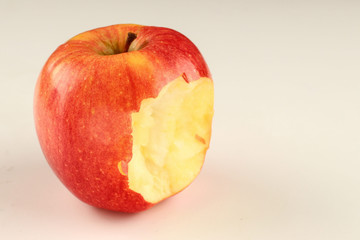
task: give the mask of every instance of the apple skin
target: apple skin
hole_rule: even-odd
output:
[[[36,129],[42,150],[49,164],[62,183],[77,197],[84,202],[95,207],[124,212],[137,212],[150,208],[153,204],[145,201],[141,195],[129,189],[127,176],[119,173],[118,166],[119,161],[130,162],[132,155],[132,141],[131,112],[138,112],[143,99],[156,97],[162,88],[169,82],[184,74],[189,82],[205,77],[212,78],[207,65],[197,47],[187,38],[179,32],[167,28],[127,24],[125,25],[116,25],[95,29],[78,35],[57,48],[47,61],[41,72],[36,85],[34,101],[34,113]],[[138,36],[131,44],[128,52],[110,55],[118,50],[124,51],[126,39],[130,31]]]

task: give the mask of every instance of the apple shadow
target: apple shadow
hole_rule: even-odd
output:
[[[168,232],[175,232],[181,229],[184,235],[203,234],[205,239],[221,237],[232,235],[238,235],[248,219],[261,211],[256,209],[261,203],[266,192],[263,186],[255,186],[249,175],[236,176],[236,169],[232,172],[228,172],[226,168],[218,168],[211,164],[205,165],[199,175],[192,184],[178,194],[155,205],[148,210],[136,213],[125,213],[96,208],[88,205],[79,200],[68,191],[56,177],[42,156],[33,155],[30,160],[20,165],[0,165],[0,209],[1,217],[8,220],[8,225],[15,229],[20,225],[25,226],[29,221],[33,221],[36,225],[51,221],[49,226],[56,231],[60,231],[63,224],[80,224],[79,228],[85,230],[92,226],[98,225],[107,230],[125,229],[130,232],[138,230],[138,226],[142,226],[142,234],[156,234],[161,239],[161,229],[164,225]],[[94,234],[102,234],[94,228]],[[207,161],[215,161],[214,158]],[[29,231],[26,227],[25,231]]]
[[[127,219],[133,218],[137,216],[135,215],[138,213],[133,213],[119,212],[106,209],[99,208],[91,206],[88,207],[89,211],[90,211],[95,215],[105,220],[113,221],[113,220],[126,218]]]
[[[28,154],[24,153],[18,154],[18,160],[14,161],[11,159],[0,161],[0,211],[4,215],[18,212],[28,216],[45,215],[50,216],[60,214],[60,210],[64,212],[60,215],[70,214],[74,211],[79,212],[88,212],[84,214],[95,215],[95,216],[106,221],[111,221],[115,220],[139,218],[143,217],[144,212],[148,213],[155,212],[162,207],[166,206],[171,200],[171,198],[154,206],[146,211],[136,213],[126,213],[97,208],[89,205],[81,201],[68,190],[66,188],[55,175],[43,156],[39,153]]]
[[[238,206],[247,199],[241,196],[244,196],[243,190],[251,188],[251,184],[247,185],[247,179],[232,178],[230,174],[224,170],[211,168],[206,166],[204,167],[195,181],[182,191],[144,211],[135,213],[125,213],[91,207],[91,211],[98,216],[106,220],[113,220],[125,218],[132,219],[147,218],[148,216],[159,217],[171,214],[177,215],[202,213],[213,208],[223,208],[224,212],[229,211],[241,214],[240,208]],[[236,208],[228,208],[230,205]],[[247,188],[242,190],[241,187]],[[247,203],[244,203],[244,208]]]
[[[92,207],[90,207],[91,211],[97,216],[105,220],[114,221],[118,220],[120,221],[124,218],[133,220],[152,218],[157,219],[166,217],[169,218],[169,215],[177,216],[193,214],[202,214],[212,208],[217,208],[230,205],[226,201],[230,200],[232,205],[236,201],[241,203],[241,189],[239,189],[240,183],[233,179],[228,177],[228,173],[221,170],[214,171],[214,169],[208,168],[205,166],[194,182],[182,191],[175,195],[163,201],[144,211],[133,213],[125,213]],[[230,210],[233,212],[238,209],[234,208]],[[229,198],[229,192],[231,195]],[[226,212],[228,209],[224,209]]]
[[[228,172],[205,165],[200,174],[191,185],[176,195],[157,204],[145,211],[134,213],[125,213],[96,208],[83,203],[67,190],[54,174],[44,158],[41,154],[30,154],[26,157],[24,152],[21,157],[28,160],[20,164],[8,164],[12,161],[7,161],[0,166],[0,211],[9,211],[21,212],[29,216],[39,215],[56,216],[64,210],[64,215],[71,215],[71,211],[81,212],[90,215],[94,216],[105,221],[119,221],[133,219],[135,220],[142,219],[150,220],[154,218],[160,218],[164,216],[168,218],[184,216],[192,214],[204,215],[210,209],[221,208],[224,213],[232,214],[235,212],[241,215],[242,209],[247,207],[252,202],[246,202],[246,189],[251,188],[251,184],[246,179],[236,178],[232,178]]]
[[[130,219],[137,220],[146,218],[150,216],[166,214],[168,211],[172,206],[172,198],[169,198],[157,204],[146,210],[138,212],[132,213],[120,212],[89,206],[91,212],[98,217],[106,221],[120,221],[124,219]]]

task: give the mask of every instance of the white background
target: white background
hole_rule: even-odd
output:
[[[0,239],[254,239],[259,240],[280,239],[360,239],[360,95],[360,1],[353,0],[323,1],[300,1],[184,0],[176,2],[168,1],[74,1],[21,1],[0,0]],[[170,27],[183,33],[197,45],[207,61],[215,82],[215,113],[211,146],[202,172],[192,185],[183,192],[147,211],[136,214],[123,214],[96,209],[78,201],[57,179],[47,164],[39,146],[34,128],[32,106],[34,86],[42,66],[56,47],[80,32],[116,23],[134,23]]]

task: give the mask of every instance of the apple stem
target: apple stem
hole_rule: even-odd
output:
[[[134,33],[130,32],[128,32],[128,36],[126,42],[124,50],[124,52],[128,52],[128,50],[131,44],[137,37],[138,36]]]

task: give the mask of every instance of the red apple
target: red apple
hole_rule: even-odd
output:
[[[213,84],[208,67],[198,49],[188,38],[176,31],[167,28],[133,25],[114,25],[81,33],[57,48],[47,61],[37,81],[34,100],[34,110],[36,129],[43,153],[54,172],[68,189],[81,200],[93,206],[117,211],[130,212],[142,211],[167,198],[181,191],[193,181],[201,169],[210,140],[213,111]]]

